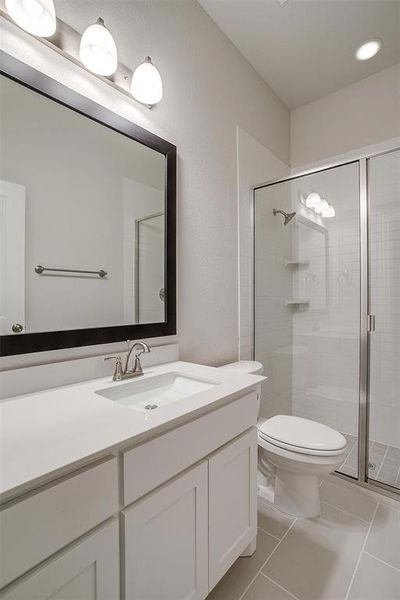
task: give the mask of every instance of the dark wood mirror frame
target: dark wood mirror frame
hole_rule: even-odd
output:
[[[26,333],[0,336],[0,356],[5,356],[117,342],[130,339],[149,338],[176,334],[176,146],[153,134],[141,127],[103,107],[5,53],[0,50],[0,73],[5,76],[47,97],[164,155],[166,167],[165,195],[166,219],[165,228],[166,232],[165,243],[165,286],[166,290],[165,321],[156,323],[124,325],[107,327]]]

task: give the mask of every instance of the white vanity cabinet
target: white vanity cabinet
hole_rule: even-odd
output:
[[[251,392],[224,405],[134,446],[116,448],[115,453],[9,501],[0,512],[2,551],[0,559],[0,600],[203,600],[240,554],[253,551],[256,533],[257,393]]]
[[[122,513],[125,545],[125,600],[203,600],[229,568],[256,536],[256,509],[257,433],[254,427],[226,445],[199,464],[136,502]]]
[[[62,552],[55,558],[46,562],[43,566],[36,569],[26,577],[22,577],[17,584],[12,586],[4,595],[0,592],[0,600],[119,600],[119,542],[118,523],[115,519],[93,534],[89,535],[77,544]]]
[[[123,523],[125,543],[125,598],[131,600],[202,600],[208,595],[208,466],[206,460],[199,465],[161,487],[123,512]]]

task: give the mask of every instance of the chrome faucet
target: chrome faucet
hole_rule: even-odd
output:
[[[150,348],[144,341],[137,342],[130,346],[130,340],[127,340],[128,350],[124,368],[122,365],[122,361],[120,356],[110,356],[103,359],[106,361],[112,359],[116,361],[113,377],[113,381],[119,381],[132,378],[143,375],[143,370],[141,365],[140,356],[142,354],[151,352]],[[135,352],[135,357],[133,369],[129,369],[129,362],[132,353],[137,346],[141,349],[137,352]]]

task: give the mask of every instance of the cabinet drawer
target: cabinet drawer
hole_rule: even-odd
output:
[[[26,497],[7,506],[0,513],[0,526],[3,551],[0,564],[0,588],[10,582],[118,511],[118,476],[117,459],[113,457],[89,469]]]
[[[123,458],[124,490],[124,505],[129,504],[203,458],[257,423],[257,395],[255,391],[245,396],[159,437],[124,453]]]

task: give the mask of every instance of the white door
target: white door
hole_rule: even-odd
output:
[[[257,432],[255,428],[244,434],[235,441],[226,446],[210,458],[209,463],[209,576],[211,590],[255,537],[257,532]]]
[[[145,497],[123,512],[125,543],[125,600],[203,600],[208,594],[208,525],[207,461],[206,461]]]
[[[6,335],[19,332],[25,329],[25,190],[23,186],[2,180],[0,180],[0,334]]]
[[[40,568],[31,575],[24,576],[15,584],[11,584],[8,591],[0,595],[1,600],[119,600],[119,547],[118,522],[114,521],[88,537],[70,549],[63,552],[56,558],[48,561]]]

